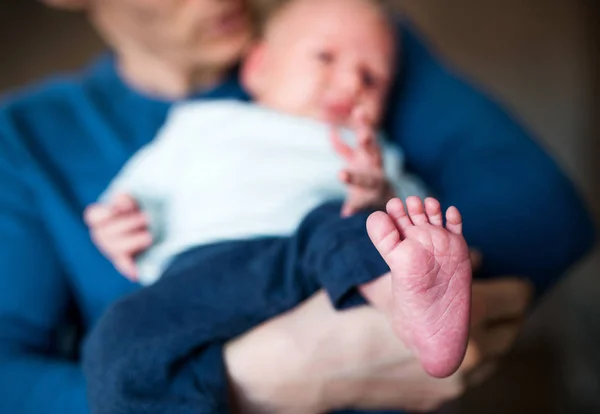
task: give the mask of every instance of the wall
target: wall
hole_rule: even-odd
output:
[[[530,129],[576,181],[590,204],[596,217],[600,219],[600,167],[596,159],[600,152],[598,113],[600,92],[598,78],[599,73],[597,23],[599,4],[593,1],[553,0],[505,0],[501,2],[486,0],[431,0],[425,1],[399,0],[398,4],[426,35],[450,64],[470,76],[473,81],[493,94]],[[494,380],[471,393],[453,409],[476,412],[485,406],[485,413],[515,411],[519,412],[600,412],[600,360],[597,356],[600,343],[600,323],[593,321],[599,316],[600,280],[600,249],[596,250],[588,259],[574,268],[565,280],[539,307],[528,325],[526,334]]]

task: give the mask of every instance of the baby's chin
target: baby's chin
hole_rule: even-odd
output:
[[[323,109],[298,110],[294,111],[288,108],[287,113],[304,118],[310,119],[316,121],[329,125],[342,128],[352,128],[352,120],[350,116],[342,116]]]
[[[318,121],[339,127],[346,127],[351,128],[351,120],[350,115],[343,115],[329,111],[324,109],[324,110],[319,111],[313,115],[313,118],[317,119]]]

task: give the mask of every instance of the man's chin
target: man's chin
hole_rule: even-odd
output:
[[[215,49],[209,58],[204,61],[214,68],[221,68],[224,70],[231,68],[240,62],[245,55],[251,43],[251,37],[240,36],[239,38]]]
[[[70,10],[77,10],[85,8],[88,4],[88,0],[41,0],[41,2],[49,6],[59,8]]]

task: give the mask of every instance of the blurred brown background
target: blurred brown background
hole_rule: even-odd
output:
[[[449,63],[466,74],[477,84],[494,95],[534,133],[576,181],[592,206],[596,216],[600,219],[600,164],[596,159],[600,154],[600,35],[600,3],[596,0],[398,0],[398,5],[422,30]],[[443,410],[450,413],[600,413],[600,252],[598,248],[591,257],[571,271],[568,277],[538,307],[516,349],[502,365],[495,378],[469,392],[464,398]],[[58,12],[46,9],[32,0],[0,0],[0,92],[12,89],[53,73],[79,68],[104,48],[87,24],[83,15]]]

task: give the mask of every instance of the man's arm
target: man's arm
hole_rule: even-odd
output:
[[[525,130],[493,101],[453,74],[435,59],[411,32],[402,31],[402,72],[392,96],[388,128],[391,136],[405,151],[407,165],[427,183],[445,207],[453,205],[459,208],[464,218],[464,233],[469,245],[483,253],[482,275],[489,277],[510,274],[524,275],[531,279],[540,294],[550,287],[565,271],[588,251],[594,242],[594,228],[591,218],[574,186],[555,162]]]
[[[56,329],[64,319],[69,302],[69,288],[51,244],[35,209],[35,203],[15,166],[24,161],[19,155],[14,142],[9,143],[9,132],[0,119],[0,224],[0,308],[0,403],[0,412],[17,414],[72,413],[82,414],[87,412],[85,382],[80,368],[75,364],[59,358],[55,339]]]

